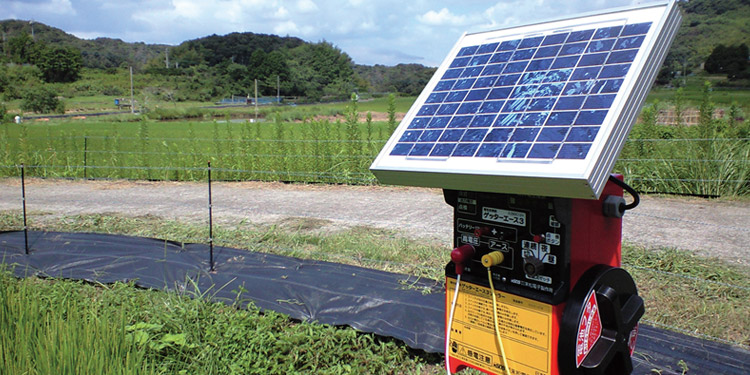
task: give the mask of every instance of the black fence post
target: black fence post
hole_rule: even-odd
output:
[[[84,148],[83,159],[84,175],[84,179],[87,179],[87,141],[88,137],[86,136],[84,136]]]
[[[28,255],[29,253],[28,235],[27,218],[26,202],[25,187],[25,164],[21,163],[21,175],[22,195],[23,217],[23,224],[25,243],[25,254]]]
[[[209,202],[208,206],[209,212],[209,237],[210,259],[210,271],[214,271],[214,259],[213,252],[214,252],[212,224],[212,202],[211,179],[211,163],[212,162],[208,161],[208,194]]]

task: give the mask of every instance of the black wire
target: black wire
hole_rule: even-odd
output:
[[[630,186],[623,181],[619,179],[612,175],[610,175],[609,180],[625,190],[633,197],[633,202],[629,204],[624,205],[621,210],[629,210],[634,208],[639,205],[640,199],[639,194]]]

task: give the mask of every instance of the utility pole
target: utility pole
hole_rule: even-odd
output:
[[[165,50],[165,65],[168,70],[169,67],[169,62],[168,47],[166,47]]]
[[[32,41],[36,42],[35,41],[34,27],[33,24],[34,22],[33,19],[29,22],[31,26]]]
[[[257,121],[258,117],[258,94],[257,83],[257,79],[254,80],[255,87],[254,91],[255,95],[255,121]]]
[[[133,69],[131,65],[130,67],[130,74],[131,102],[130,101],[131,107],[131,114],[134,114],[134,107],[135,105],[134,100],[134,96],[133,77]]]

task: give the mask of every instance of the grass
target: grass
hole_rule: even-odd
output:
[[[0,351],[4,360],[0,364],[0,373],[9,374],[279,374],[305,373],[328,374],[357,373],[428,373],[440,357],[411,351],[401,343],[348,329],[306,322],[295,322],[280,314],[269,311],[262,313],[250,303],[246,307],[240,290],[234,305],[210,302],[207,295],[187,295],[141,290],[127,284],[95,285],[63,280],[17,279],[3,269],[0,274]]]
[[[53,122],[43,125],[0,125],[0,165],[14,165],[23,162],[30,166],[29,175],[42,177],[113,178],[174,180],[202,180],[206,178],[205,166],[208,160],[218,169],[213,178],[229,180],[278,180],[308,182],[359,183],[369,184],[375,181],[368,169],[372,160],[383,144],[388,132],[386,123],[357,124],[353,130],[338,121],[317,120],[300,123],[283,122],[279,119],[270,123],[230,122],[157,122],[117,123],[93,121],[80,122],[75,120]],[[18,175],[16,168],[0,168],[0,175]]]
[[[0,125],[0,176],[19,176],[20,170],[11,166],[26,163],[28,176],[45,177],[171,180],[205,180],[207,160],[212,162],[214,179],[364,184],[378,183],[368,168],[391,133],[391,127],[384,121],[361,122],[363,112],[387,112],[387,97],[356,103],[360,122],[353,124],[347,119],[352,113],[351,103],[334,103],[296,106],[269,106],[259,109],[264,122],[248,122],[255,116],[253,108],[206,109],[184,103],[166,103],[141,116],[120,115],[105,119],[68,119]],[[747,140],[750,129],[749,121],[735,123],[726,119],[713,120],[707,125],[673,127],[655,124],[659,109],[679,101],[682,109],[728,104],[724,93],[737,100],[747,97],[748,91],[723,89],[704,91],[703,81],[713,77],[689,77],[680,97],[672,89],[656,88],[628,140],[615,167],[638,190],[648,192],[732,197],[750,195],[750,144]],[[104,96],[76,97],[78,107],[95,106],[112,99]],[[405,112],[413,103],[414,97],[395,100],[396,112]],[[748,111],[747,106],[736,105],[735,115]]]
[[[646,314],[643,319],[648,323],[703,337],[708,336],[750,348],[750,285],[750,270],[747,266],[731,265],[719,259],[703,258],[684,251],[672,249],[648,249],[626,244],[623,248],[623,266],[632,274],[646,303]],[[442,245],[407,239],[392,231],[360,227],[325,234],[318,230],[323,223],[308,219],[288,219],[272,225],[257,225],[241,222],[233,226],[224,225],[214,229],[215,241],[222,245],[262,252],[345,263],[442,281],[444,274],[443,268],[448,259],[447,249]],[[87,215],[56,217],[40,213],[32,216],[31,227],[35,229],[81,232],[115,233],[190,242],[200,242],[207,237],[207,227],[154,217],[133,217],[106,215]],[[0,230],[18,229],[21,225],[20,214],[13,212],[0,212]]]
[[[746,114],[750,109],[750,90],[742,89],[720,87],[716,86],[722,81],[726,80],[725,76],[695,75],[686,77],[684,87],[683,85],[685,105],[696,108],[700,105],[703,98],[702,90],[704,82],[708,81],[712,83],[713,87],[712,101],[720,107],[729,107],[734,103],[740,105]],[[657,86],[652,89],[647,98],[647,103],[652,104],[657,101],[663,103],[673,102],[676,89],[671,87],[661,87]]]

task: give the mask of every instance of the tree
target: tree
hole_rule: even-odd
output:
[[[34,42],[31,37],[27,33],[23,32],[7,41],[8,43],[8,51],[11,57],[11,61],[20,64],[35,64],[40,56],[42,51],[44,48],[43,44]]]
[[[26,111],[30,111],[38,113],[64,112],[64,104],[57,98],[57,94],[51,89],[44,86],[28,89],[22,96],[21,110]]]
[[[82,65],[82,59],[80,51],[73,48],[56,47],[44,50],[37,64],[42,73],[43,79],[47,82],[74,82],[79,78]]]
[[[745,43],[735,46],[724,46],[722,43],[716,46],[705,62],[704,68],[708,73],[717,74],[726,74],[728,78],[732,79],[743,73],[748,67],[748,60],[749,54],[748,47]]]

